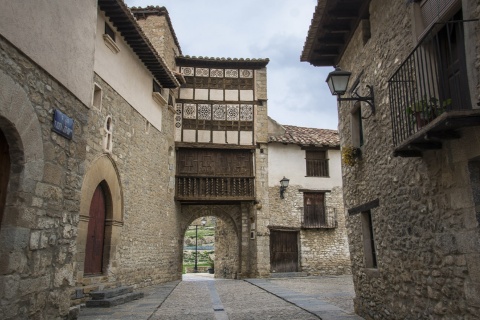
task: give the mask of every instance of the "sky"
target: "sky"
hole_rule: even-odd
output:
[[[270,61],[267,66],[268,113],[270,117],[282,124],[316,128],[337,129],[338,120],[336,99],[331,95],[325,80],[328,74],[334,68],[323,68],[315,67],[306,62],[300,62],[300,58],[317,1],[316,0],[169,0],[124,0],[129,7],[163,6],[167,8],[183,55],[210,57],[241,58],[268,58]]]

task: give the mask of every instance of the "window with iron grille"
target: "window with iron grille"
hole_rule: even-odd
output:
[[[304,208],[303,227],[310,228],[319,228],[325,226],[327,221],[326,217],[325,202],[325,193],[321,192],[304,192]]]
[[[328,165],[327,152],[323,150],[306,150],[306,177],[328,177],[329,175]]]

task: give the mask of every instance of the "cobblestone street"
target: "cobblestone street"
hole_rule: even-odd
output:
[[[81,309],[79,320],[132,319],[138,320],[149,319],[239,319],[289,319],[362,319],[354,314],[352,300],[354,295],[351,276],[339,276],[288,278],[251,279],[243,281],[239,280],[214,280],[209,274],[186,274],[182,282],[175,282],[141,289],[145,294],[144,298],[124,305],[106,309]]]

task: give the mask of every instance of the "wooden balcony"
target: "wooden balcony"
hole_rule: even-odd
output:
[[[435,24],[429,32],[400,66],[388,82],[391,112],[394,152],[394,156],[413,157],[421,156],[424,151],[434,149],[441,149],[443,140],[460,138],[460,128],[480,125],[480,109],[474,109],[470,99],[469,87],[467,75],[464,40],[464,25],[472,21],[451,21],[441,25]]]
[[[304,229],[329,229],[337,227],[337,219],[336,208],[332,207],[326,207],[323,211],[317,212],[309,212],[307,208],[304,208],[304,212],[301,218],[301,227]]]
[[[176,195],[175,199],[179,201],[197,202],[214,201],[249,201],[255,199],[255,192],[254,177],[243,177],[197,176],[176,176]]]

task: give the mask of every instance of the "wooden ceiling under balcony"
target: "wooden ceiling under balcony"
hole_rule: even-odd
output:
[[[319,0],[312,21],[304,47],[301,57],[301,61],[307,61],[316,66],[333,66],[337,65],[343,54],[347,45],[356,29],[362,19],[368,19],[369,14],[368,9],[370,0]]]

